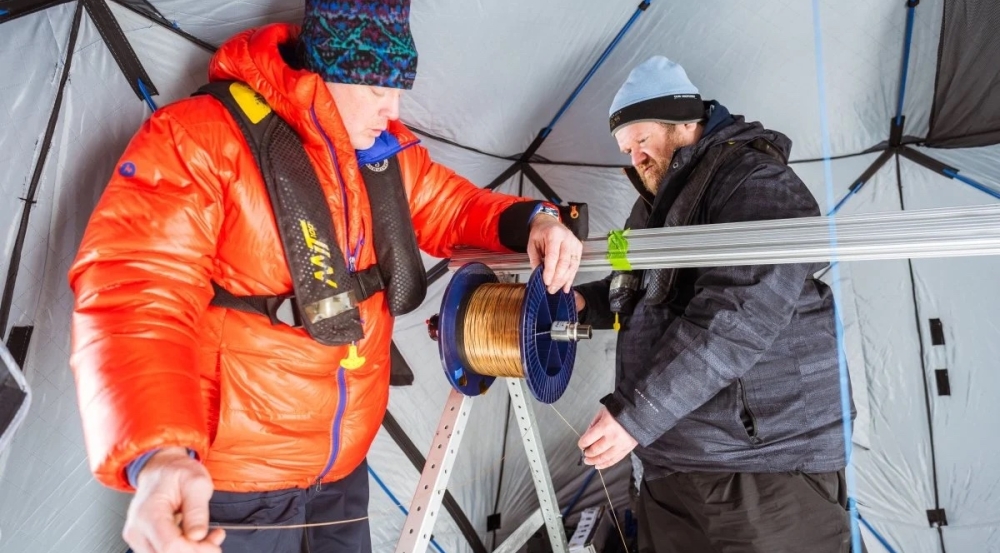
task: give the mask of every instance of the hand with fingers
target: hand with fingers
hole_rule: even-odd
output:
[[[611,467],[625,457],[639,444],[614,418],[606,408],[601,408],[593,420],[589,428],[581,437],[578,442],[578,446],[583,451],[585,464],[592,465],[601,470]]]
[[[528,244],[528,255],[533,269],[544,261],[542,279],[549,293],[553,294],[560,290],[569,293],[579,267],[583,246],[581,241],[565,226],[554,217],[539,215],[534,218],[531,223]]]
[[[221,553],[221,545],[225,537],[225,530],[217,529],[209,531],[209,504],[213,491],[212,480],[206,468],[199,462],[190,458],[184,448],[165,448],[151,457],[138,476],[136,493],[130,504],[123,532],[123,538],[135,553]]]

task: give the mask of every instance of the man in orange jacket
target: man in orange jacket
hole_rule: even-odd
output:
[[[72,359],[89,458],[96,479],[111,488],[134,492],[123,535],[136,552],[298,552],[303,542],[312,551],[370,551],[368,521],[263,532],[209,530],[209,524],[288,525],[366,518],[368,486],[365,458],[387,408],[393,315],[416,307],[427,288],[416,247],[436,257],[447,257],[455,245],[528,252],[534,264],[545,262],[544,281],[551,292],[570,289],[583,247],[548,204],[486,192],[432,160],[398,118],[400,90],[412,88],[417,59],[408,24],[409,0],[328,2],[308,0],[302,29],[282,23],[240,33],[222,46],[210,64],[210,81],[225,84],[243,113],[237,119],[218,97],[200,95],[174,103],[154,113],[133,138],[91,219],[68,279],[76,297],[72,331]],[[327,208],[330,221],[313,224],[272,209],[274,181],[287,190],[301,185],[280,175],[263,178],[255,147],[241,132],[272,114],[288,123],[314,172],[311,203],[300,199],[299,209]],[[282,299],[308,285],[295,268],[284,224],[301,222],[318,281],[338,294],[330,312],[303,327],[221,301],[219,297]],[[402,206],[393,213],[374,184],[399,187]],[[323,227],[329,228],[330,244],[316,244]]]

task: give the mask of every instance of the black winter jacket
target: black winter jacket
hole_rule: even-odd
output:
[[[636,451],[648,480],[677,471],[748,472],[832,472],[845,466],[834,306],[831,290],[812,275],[823,266],[816,264],[771,265],[644,271],[633,312],[623,318],[617,346],[615,391],[603,400],[615,418],[640,444]],[[785,163],[792,144],[786,136],[729,114],[725,108],[713,102],[704,135],[698,143],[678,150],[654,199],[631,173],[640,195],[625,228],[663,227],[673,224],[708,224],[818,216],[818,205],[803,183]],[[608,297],[610,278],[577,286],[587,303],[580,317],[597,328],[610,328],[613,320]],[[707,182],[700,198],[691,192],[700,178]],[[711,177],[704,179],[706,162],[719,164]],[[719,157],[725,148],[735,148],[732,153]]]

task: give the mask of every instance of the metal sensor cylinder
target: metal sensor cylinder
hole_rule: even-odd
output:
[[[592,339],[592,327],[588,325],[565,321],[556,321],[552,323],[550,336],[553,341],[566,342],[576,342],[585,339]]]

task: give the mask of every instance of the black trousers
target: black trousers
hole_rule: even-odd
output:
[[[844,471],[819,474],[791,473],[760,474],[740,473],[678,473],[642,483],[639,501],[639,553],[849,553],[851,546],[850,522],[847,507],[847,493]]]
[[[343,480],[305,489],[292,489],[264,492],[241,493],[237,492],[215,492],[210,502],[210,516],[212,523],[248,525],[290,525],[350,520],[368,516],[369,488],[366,462]],[[227,530],[222,548],[224,553],[370,553],[372,546],[368,519],[361,521],[302,529]]]

